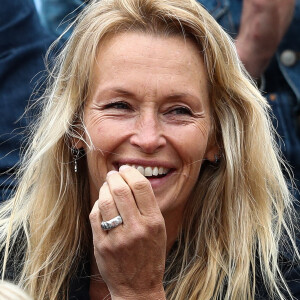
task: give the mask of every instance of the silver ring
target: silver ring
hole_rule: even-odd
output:
[[[101,222],[101,228],[106,231],[110,230],[118,226],[123,223],[122,217],[119,215],[114,218],[108,221],[105,221]]]

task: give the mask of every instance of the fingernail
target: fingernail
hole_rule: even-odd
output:
[[[130,166],[128,165],[123,165],[119,168],[119,172],[120,171],[130,168]]]
[[[113,170],[112,170],[108,172],[106,177],[108,177],[113,174],[115,173],[119,173],[117,171]]]

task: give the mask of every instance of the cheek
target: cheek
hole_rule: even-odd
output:
[[[91,193],[95,197],[98,193],[99,189],[106,179],[106,174],[113,169],[111,162],[113,156],[117,155],[120,146],[126,138],[126,130],[123,124],[108,119],[94,118],[93,119],[90,114],[86,122],[86,131],[85,135],[86,145],[84,146],[87,158],[88,174],[90,183]]]
[[[97,126],[91,126],[87,127],[86,138],[91,150],[102,151],[100,150],[105,150],[110,151],[107,149],[111,148],[112,145],[115,139],[113,138],[115,137],[113,133],[114,132],[114,128],[105,122],[100,123],[102,124],[97,124]]]
[[[193,168],[199,169],[205,157],[208,141],[208,137],[206,134],[202,134],[197,128],[193,128],[190,130],[177,134],[176,139],[176,143],[178,151],[184,164],[189,165]]]
[[[111,154],[114,153],[117,141],[116,137],[113,134],[114,130],[104,122],[100,123],[91,125],[92,124],[87,124],[85,137],[87,144],[85,147],[89,177],[90,183],[94,185],[98,190],[105,180],[107,172],[110,171],[109,159]]]
[[[90,183],[94,183],[93,184],[98,190],[100,187],[104,182],[106,178],[106,175],[108,171],[106,165],[106,160],[105,156],[103,156],[97,151],[90,151],[87,155],[87,161],[88,171]]]
[[[105,116],[100,114],[96,112],[91,112],[86,115],[86,132],[85,136],[89,145],[96,150],[101,151],[112,151],[118,144],[122,143],[134,128],[134,122],[131,120],[126,120],[110,116]]]
[[[102,156],[106,156],[110,153],[113,153],[126,137],[126,132],[129,129],[124,126],[120,126],[117,122],[113,122],[106,120],[93,125],[91,126],[86,126],[86,132],[85,136],[88,146],[89,150],[97,152],[102,153]]]

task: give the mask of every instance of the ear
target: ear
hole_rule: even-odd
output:
[[[210,134],[208,139],[206,151],[205,152],[204,159],[207,160],[212,163],[216,163],[217,161],[220,157],[220,152],[221,152],[220,148],[221,148],[217,141],[217,138],[215,134]]]
[[[72,138],[71,140],[72,146],[72,148],[79,149],[85,148],[85,146],[84,148],[85,144],[82,139],[78,138]]]
[[[72,148],[79,149],[85,148],[86,146],[86,145],[84,141],[85,136],[81,129],[77,128],[76,128],[72,137],[71,138],[71,142]]]
[[[220,158],[220,150],[219,146],[215,143],[213,143],[210,145],[208,144],[205,154],[204,159],[205,159],[211,162],[211,163],[215,163],[216,162],[216,158]]]
[[[216,126],[215,122],[212,122],[209,134],[208,139],[207,145],[204,157],[204,159],[214,164],[216,164],[219,160],[221,156],[222,148],[222,147],[218,141],[221,139],[219,137],[218,139],[218,134],[216,132]]]

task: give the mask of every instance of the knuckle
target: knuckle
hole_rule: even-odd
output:
[[[98,213],[96,212],[91,212],[89,215],[90,222],[92,223],[96,223],[98,220]]]
[[[117,187],[112,191],[114,195],[120,198],[125,198],[129,197],[131,193],[128,187],[126,186],[119,186],[121,187]]]
[[[135,243],[138,241],[148,240],[150,236],[151,237],[158,236],[166,229],[164,229],[164,225],[160,222],[153,222],[149,223],[144,223],[142,226],[138,225],[136,226],[134,232],[133,230],[131,238]]]
[[[94,248],[94,252],[95,254],[97,250],[98,252],[100,248],[101,250],[102,245],[98,240],[97,238],[93,236],[93,244]]]
[[[150,184],[149,180],[145,179],[141,179],[133,183],[133,189],[137,191],[144,192],[148,191],[150,188]]]
[[[149,237],[146,229],[144,228],[138,228],[131,234],[129,240],[128,238],[127,243],[129,243],[133,246],[138,244],[140,242],[148,239]]]
[[[98,251],[97,252],[97,253],[104,257],[111,253],[112,250],[110,245],[108,243],[102,242],[96,242],[98,243],[94,243],[94,252]]]
[[[99,252],[100,252],[102,256],[107,257],[114,256],[123,252],[124,249],[128,248],[128,244],[130,244],[129,240],[121,237],[123,236],[119,236],[118,239],[108,240],[101,243],[98,243],[96,247]]]
[[[101,199],[98,204],[100,211],[106,211],[110,210],[113,205],[113,202],[109,199]]]
[[[113,248],[116,252],[121,251],[126,248],[127,248],[127,246],[129,242],[127,238],[123,237],[119,237],[118,240],[115,241],[113,245]]]
[[[147,230],[148,233],[153,234],[158,234],[164,231],[165,231],[165,224],[163,218],[153,218],[151,222],[152,223],[148,223]]]

